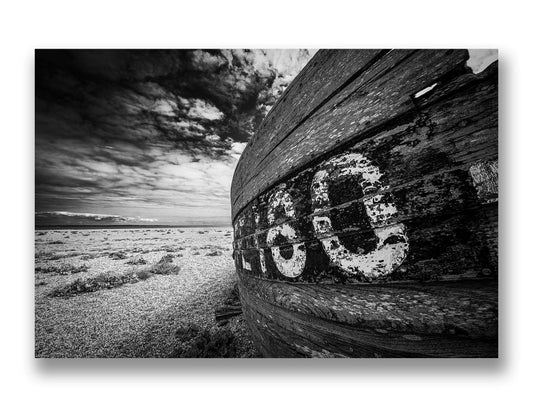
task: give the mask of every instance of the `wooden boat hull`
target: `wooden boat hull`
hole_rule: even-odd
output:
[[[497,64],[475,76],[466,66],[468,52],[461,50],[321,50],[304,69],[273,108],[243,153],[232,182],[232,201],[234,232],[234,256],[244,313],[258,347],[265,356],[278,357],[496,357],[498,323],[497,196]]]

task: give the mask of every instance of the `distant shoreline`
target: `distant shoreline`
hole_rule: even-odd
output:
[[[163,225],[129,225],[123,224],[125,225],[35,225],[35,230],[66,230],[71,229],[75,230],[94,229],[146,229],[179,228],[224,228],[231,227],[231,225]]]

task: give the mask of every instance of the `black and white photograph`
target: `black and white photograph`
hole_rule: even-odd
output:
[[[526,3],[485,0],[433,2],[418,0],[367,2],[343,0],[321,1],[97,0],[89,2],[21,0],[2,4],[0,81],[2,205],[1,261],[2,403],[9,406],[62,407],[126,406],[291,407],[381,406],[386,407],[501,407],[531,405],[532,313],[531,232],[533,228],[531,93],[533,87],[530,12]]]
[[[35,357],[45,358],[498,358],[498,52],[492,49],[39,49],[35,50]]]

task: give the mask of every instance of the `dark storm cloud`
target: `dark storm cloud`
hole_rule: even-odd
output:
[[[283,83],[284,74],[279,72],[263,55],[264,61],[257,59],[262,54],[257,51],[226,50],[152,51],[38,51],[36,73],[37,112],[46,115],[50,120],[37,120],[44,132],[55,131],[66,137],[94,137],[102,140],[121,139],[136,142],[161,138],[172,141],[194,141],[198,146],[211,145],[204,137],[210,133],[215,133],[223,140],[246,141],[253,132],[279,94],[292,78]],[[308,53],[302,51],[300,59],[304,61],[308,58]]]
[[[131,218],[160,214],[167,222],[179,219],[228,216],[229,186],[234,166],[246,143],[277,98],[311,56],[308,51],[244,50],[58,50],[38,50],[36,54],[36,211],[43,212],[119,213]]]

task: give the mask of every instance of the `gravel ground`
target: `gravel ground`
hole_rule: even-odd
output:
[[[35,357],[169,357],[181,340],[174,335],[178,329],[192,324],[201,329],[217,330],[214,318],[214,309],[223,303],[236,280],[231,252],[231,228],[186,228],[178,229],[69,230],[51,231],[36,231],[35,267],[46,267],[64,264],[76,266],[87,265],[89,271],[68,275],[59,275],[35,271]],[[63,286],[79,278],[88,278],[104,273],[123,273],[148,267],[167,254],[175,255],[173,262],[182,268],[177,275],[155,275],[147,280],[110,289],[76,295],[68,298],[55,298],[48,295],[54,288]],[[241,317],[235,317],[227,324],[237,350],[235,357],[258,357],[257,352],[253,346],[246,325]],[[140,256],[147,261],[146,265],[128,265],[127,261]],[[115,260],[109,254],[122,252],[127,258]]]

